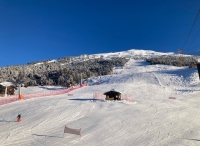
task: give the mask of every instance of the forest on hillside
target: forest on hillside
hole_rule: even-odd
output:
[[[48,60],[36,62],[29,63],[26,65],[7,66],[7,67],[0,68],[0,82],[2,82],[6,81],[11,82],[16,85],[21,84],[25,86],[51,85],[58,85],[65,86],[69,87],[76,84],[80,84],[81,80],[86,82],[89,77],[94,76],[99,76],[112,74],[113,70],[113,67],[123,67],[125,64],[129,59],[117,57],[110,59],[96,58],[90,59],[84,58],[79,58],[79,59],[71,57],[68,57],[64,58],[60,58],[56,61]]]
[[[4,82],[6,81],[11,82],[16,85],[30,86],[47,85],[59,85],[69,87],[73,85],[79,84],[87,81],[88,78],[95,76],[99,76],[108,75],[112,74],[114,67],[118,67],[122,68],[128,62],[130,58],[135,59],[141,59],[147,61],[151,65],[160,64],[178,66],[187,66],[191,68],[196,66],[199,56],[188,56],[168,55],[136,56],[104,58],[105,57],[100,56],[96,58],[94,57],[92,58],[87,55],[83,55],[78,57],[68,57],[60,58],[57,60],[46,60],[34,62],[29,63],[25,65],[17,65],[4,67],[0,68],[0,82]]]

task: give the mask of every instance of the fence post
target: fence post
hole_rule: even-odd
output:
[[[23,100],[23,94],[22,96],[20,86],[22,85],[19,85],[19,99],[22,100]]]
[[[5,97],[7,97],[7,86],[4,87],[6,87],[5,90]]]

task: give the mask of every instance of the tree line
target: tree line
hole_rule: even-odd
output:
[[[129,59],[125,58],[117,57],[111,59],[97,58],[88,58],[84,56],[85,57],[68,57],[60,59],[56,61],[47,60],[39,62],[40,61],[29,63],[26,65],[7,66],[7,67],[0,68],[0,82],[2,82],[7,81],[12,82],[17,85],[18,84],[22,84],[25,86],[51,85],[58,85],[65,86],[69,87],[73,85],[78,84],[81,82],[81,79],[83,79],[82,81],[86,81],[89,77],[93,76],[97,76],[106,75],[112,74],[113,71],[113,67],[117,66],[118,67],[123,67],[125,64]]]
[[[19,84],[23,84],[25,86],[51,85],[58,85],[65,86],[69,87],[73,85],[80,84],[81,80],[84,82],[89,78],[93,76],[99,76],[108,75],[112,74],[114,67],[119,67],[123,68],[124,65],[128,62],[130,58],[135,59],[142,59],[147,61],[150,65],[159,64],[178,66],[183,66],[196,67],[197,61],[198,63],[199,56],[191,56],[169,55],[152,55],[144,56],[140,55],[121,57],[105,58],[102,56],[96,56],[90,57],[87,55],[82,55],[77,57],[68,57],[60,58],[57,60],[46,60],[34,62],[29,63],[25,65],[21,65],[9,66],[0,68],[0,82],[8,81],[14,83],[15,85]]]

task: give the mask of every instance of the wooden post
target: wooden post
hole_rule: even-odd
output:
[[[5,97],[7,97],[7,86],[4,87],[6,87],[5,90]]]

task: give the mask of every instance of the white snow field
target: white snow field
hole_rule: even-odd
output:
[[[90,78],[89,86],[70,92],[74,96],[68,96],[68,94],[44,97],[19,101],[0,106],[0,146],[196,146],[200,145],[200,82],[196,68],[181,67],[177,67],[166,65],[150,65],[144,61],[131,59],[123,69],[115,69],[112,75]],[[124,94],[130,94],[134,97],[134,102],[122,101],[109,101],[93,100],[93,94],[96,92],[106,92],[114,88]],[[63,138],[64,125],[77,129],[81,128],[81,136],[65,133]],[[49,89],[49,87],[43,88],[37,87],[23,88],[22,93],[44,91]],[[22,116],[22,122],[15,122],[19,112]],[[95,82],[100,82],[100,85],[96,85]],[[172,97],[176,99],[168,99]]]

